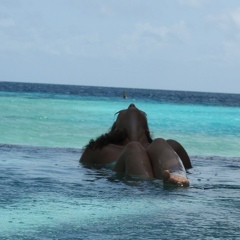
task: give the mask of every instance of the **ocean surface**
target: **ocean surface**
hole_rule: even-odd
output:
[[[200,239],[240,239],[240,94],[205,93],[138,89],[129,89],[98,87],[40,84],[0,82],[0,220],[0,239]],[[78,162],[83,148],[90,139],[108,131],[115,119],[115,112],[127,108],[131,102],[147,114],[150,131],[154,137],[172,138],[181,142],[190,155],[193,167],[187,174],[191,184],[189,188],[165,187],[160,180],[150,181],[141,181],[116,177],[109,169],[97,169],[85,168]],[[128,98],[122,98],[125,90]]]

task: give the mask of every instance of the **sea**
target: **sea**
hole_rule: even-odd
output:
[[[172,91],[152,89],[139,89],[28,83],[0,82],[0,239],[5,240],[26,239],[24,240],[91,239],[103,240],[123,239],[240,239],[240,94],[209,93],[205,92]],[[175,139],[181,143],[190,155],[193,167],[187,174],[191,187],[176,187],[163,185],[161,180],[146,181],[116,176],[111,170],[87,168],[78,162],[86,143],[109,130],[116,118],[115,113],[128,107],[131,102],[146,113],[151,134],[155,138]],[[123,98],[123,93],[127,93],[127,98]]]

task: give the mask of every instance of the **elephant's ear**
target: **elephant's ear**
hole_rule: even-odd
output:
[[[184,148],[180,143],[175,140],[171,139],[169,139],[165,141],[167,141],[167,142],[173,149],[178,155],[180,157],[185,168],[185,169],[189,169],[193,167],[192,166],[189,155],[188,154]]]

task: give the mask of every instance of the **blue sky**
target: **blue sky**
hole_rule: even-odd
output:
[[[0,81],[12,81],[104,86],[197,91],[240,93],[240,0],[100,0],[0,0]]]

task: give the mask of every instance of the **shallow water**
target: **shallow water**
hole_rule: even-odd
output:
[[[150,130],[154,137],[172,138],[181,142],[188,151],[190,155],[202,155],[240,157],[239,148],[240,150],[240,107],[236,106],[232,103],[228,106],[216,104],[208,105],[201,103],[199,96],[194,98],[197,93],[182,93],[186,101],[182,104],[174,103],[180,98],[178,93],[175,100],[172,95],[163,101],[161,91],[159,92],[158,99],[149,97],[141,98],[141,92],[132,92],[128,99],[118,97],[120,93],[115,89],[107,88],[99,89],[94,87],[86,90],[89,95],[77,95],[52,93],[24,92],[0,92],[0,114],[1,118],[0,127],[0,143],[5,144],[32,145],[37,146],[81,148],[86,145],[90,138],[94,138],[103,133],[108,131],[115,119],[114,114],[121,109],[125,109],[132,101],[139,108],[147,113]],[[234,100],[236,95],[220,95],[217,103],[223,98],[225,104]],[[151,93],[151,90],[142,90],[144,94]],[[211,100],[211,93],[203,98]],[[103,95],[94,97],[95,91]],[[117,97],[112,97],[114,91]]]
[[[235,239],[240,236],[239,223],[240,217],[239,213],[240,203],[239,197],[240,185],[240,161],[236,158],[204,157],[192,156],[193,168],[188,175],[191,184],[191,188],[176,188],[164,186],[160,180],[150,181],[137,181],[133,179],[117,178],[110,170],[104,169],[95,170],[84,168],[78,164],[80,149],[49,148],[1,145],[0,158],[1,176],[0,194],[1,212],[1,239],[127,239],[160,239],[181,239],[185,238],[190,239]]]
[[[1,218],[0,239],[171,239],[240,239],[239,223],[240,219],[240,156],[239,152],[240,146],[240,106],[239,95],[159,91],[127,89],[128,99],[121,99],[122,89],[83,87],[0,83],[0,182],[0,206]],[[179,140],[190,154],[193,166],[187,175],[192,185],[188,188],[176,188],[163,185],[162,180],[142,181],[116,176],[108,169],[88,169],[79,164],[82,148],[89,140],[108,130],[115,118],[114,113],[128,106],[132,102],[147,113],[150,129],[155,137],[173,138]]]

